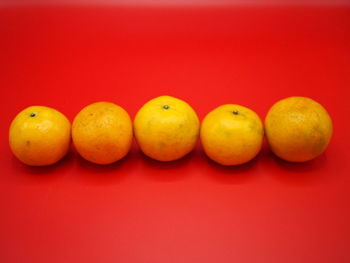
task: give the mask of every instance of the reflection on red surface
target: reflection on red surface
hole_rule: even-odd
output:
[[[349,121],[350,109],[348,105],[350,80],[350,9],[345,7],[200,7],[78,7],[62,7],[13,6],[0,8],[0,78],[2,115],[0,133],[1,138],[0,211],[0,262],[294,262],[349,262],[350,225],[349,194]],[[82,107],[94,101],[109,100],[121,105],[133,116],[142,104],[151,98],[164,94],[172,95],[190,102],[201,118],[216,106],[226,103],[237,103],[252,108],[263,118],[270,106],[279,99],[293,95],[309,96],[323,104],[333,117],[335,132],[328,151],[314,161],[303,164],[286,163],[273,156],[266,145],[258,157],[249,163],[238,167],[222,167],[208,160],[198,146],[195,151],[181,160],[170,163],[160,163],[145,157],[135,145],[131,153],[122,161],[109,166],[96,166],[83,160],[73,151],[57,165],[44,168],[33,168],[22,165],[11,154],[7,143],[8,127],[11,120],[23,107],[35,104],[53,106],[72,119]]]

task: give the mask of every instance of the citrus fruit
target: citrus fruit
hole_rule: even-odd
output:
[[[265,120],[265,129],[268,142],[273,153],[282,159],[293,162],[303,162],[313,159],[321,154],[327,147],[332,135],[332,121],[328,113],[324,107],[317,102],[309,98],[303,97],[291,97],[281,100],[274,104],[270,109]]]
[[[28,165],[37,166],[42,166],[54,164],[62,158],[68,151],[70,143],[70,130],[71,126],[69,120],[61,113],[53,108],[42,106],[30,106],[19,113],[12,122],[9,131],[9,141],[10,147],[13,153],[19,160]]]
[[[107,102],[97,102],[84,107],[76,116],[72,125],[72,137],[74,146],[80,155],[85,159],[91,162],[99,164],[109,164],[119,160],[125,156],[129,151],[131,147],[133,135],[131,119],[126,111],[121,107],[113,103]]]
[[[178,159],[190,152],[195,146],[199,133],[199,120],[196,113],[189,104],[179,99],[169,96],[160,96],[149,101],[138,111],[135,117],[134,124],[135,137],[143,153],[156,160],[163,161],[170,161]]]
[[[234,104],[228,104],[217,107],[206,115],[202,122],[200,134],[201,143],[205,153],[209,158],[218,163],[226,166],[243,164],[249,161],[255,157],[261,149],[264,135],[262,122],[257,114],[249,108]]]

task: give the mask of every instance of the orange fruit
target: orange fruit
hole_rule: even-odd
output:
[[[131,147],[133,135],[131,119],[126,111],[121,107],[115,104],[108,102],[97,102],[84,107],[76,116],[72,125],[72,137],[74,145],[79,154],[85,159],[91,162],[99,164],[109,164],[119,160],[125,156],[129,151]]]
[[[148,101],[137,113],[134,122],[134,129],[137,142],[144,154],[156,160],[163,161],[172,161],[180,158],[192,151],[195,146],[199,133],[199,120],[196,113],[189,104],[179,99],[169,96],[161,96]]]
[[[251,160],[258,154],[261,149],[264,135],[262,122],[257,114],[249,108],[234,104],[228,104],[217,107],[206,115],[202,122],[200,134],[201,143],[205,153],[209,158],[218,163],[226,166],[243,164]]]
[[[267,115],[265,121],[265,129],[268,142],[273,153],[282,159],[293,162],[303,162],[313,159],[323,153],[327,147],[332,136],[332,121],[328,113],[324,107],[317,102],[309,98],[303,97],[290,97],[279,101],[272,106]]]
[[[12,122],[9,131],[9,141],[10,147],[14,155],[22,162],[28,165],[37,166],[42,166],[54,164],[62,158],[68,151],[70,143],[70,130],[71,126],[69,120],[61,113],[53,108],[42,106],[30,106],[19,113]]]

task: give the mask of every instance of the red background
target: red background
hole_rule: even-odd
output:
[[[115,6],[1,6],[0,11],[0,70],[1,106],[0,145],[0,262],[260,262],[350,262],[350,196],[349,154],[350,23],[350,8],[342,6],[220,6],[177,6]],[[36,104],[50,106],[62,111],[71,121],[80,109],[90,103],[102,100],[112,101],[124,107],[133,117],[142,104],[154,97],[166,94],[176,96],[190,103],[202,118],[216,106],[226,103],[236,103],[252,108],[263,118],[271,105],[279,99],[294,95],[310,96],[325,106],[334,120],[334,135],[327,152],[315,160],[304,164],[290,164],[275,158],[266,145],[257,158],[245,165],[234,167],[221,167],[208,160],[198,146],[193,153],[179,161],[164,163],[153,161],[142,155],[136,144],[124,160],[109,166],[93,165],[81,159],[73,150],[58,164],[44,168],[26,167],[13,157],[8,146],[8,128],[15,115],[25,107]]]

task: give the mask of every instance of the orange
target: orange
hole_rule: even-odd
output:
[[[332,136],[332,121],[328,113],[324,107],[317,102],[309,98],[303,97],[290,97],[279,101],[272,106],[267,115],[265,121],[265,127],[267,139],[271,149],[276,155],[282,159],[293,162],[303,162],[313,159],[323,153],[327,147]]]
[[[108,102],[96,102],[85,107],[77,114],[73,122],[72,129],[72,137],[74,145],[79,154],[85,159],[91,162],[99,164],[109,164],[119,160],[125,156],[129,151],[131,147],[133,135],[131,119],[126,111],[121,107],[115,104]]]
[[[9,141],[10,147],[13,153],[19,160],[28,165],[37,166],[41,166],[50,165],[57,162],[67,153],[70,143],[70,130],[71,126],[69,120],[61,113],[53,108],[42,106],[30,106],[19,113],[12,122],[9,131]]]
[[[178,159],[182,157],[194,149],[199,133],[199,120],[196,113],[189,104],[179,99],[169,96],[161,96],[151,100],[142,106],[135,116],[134,125],[135,137],[143,153],[156,160],[163,161],[170,161]]]
[[[261,149],[264,135],[262,122],[257,114],[249,108],[234,104],[228,104],[217,107],[206,115],[202,122],[200,134],[201,143],[205,153],[209,158],[218,163],[226,166],[243,164],[251,160],[258,154]]]

